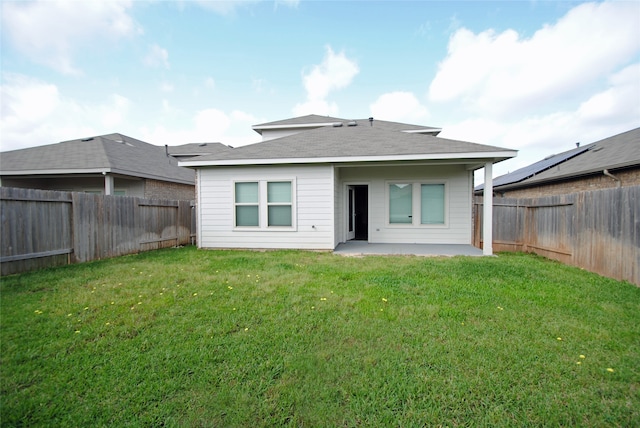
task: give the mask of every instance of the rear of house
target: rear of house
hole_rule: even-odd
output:
[[[332,250],[340,243],[355,239],[376,243],[472,244],[472,214],[473,170],[483,167],[490,169],[493,163],[515,156],[515,151],[501,148],[439,138],[431,134],[394,129],[366,121],[326,125],[213,155],[203,156],[179,163],[196,169],[198,212],[198,245],[204,248],[286,248]]]

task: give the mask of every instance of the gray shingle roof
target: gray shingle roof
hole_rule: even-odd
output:
[[[525,187],[551,181],[566,179],[597,173],[601,173],[605,169],[613,170],[633,166],[640,166],[640,127],[590,144],[555,155],[505,175],[496,178],[493,183],[495,188],[510,188]],[[475,190],[481,190],[484,185],[479,185]]]
[[[305,125],[310,125],[309,128],[313,128],[314,124],[321,126],[331,123],[342,123],[346,126],[350,122],[355,122],[359,124],[357,125],[379,127],[385,129],[397,131],[402,131],[430,133],[436,135],[441,131],[441,128],[388,121],[374,119],[372,122],[369,118],[361,119],[347,119],[328,116],[315,115],[310,115],[297,117],[255,125],[252,127],[260,134],[263,128],[286,128],[287,126],[298,127]]]
[[[311,114],[309,115],[291,118],[270,122],[254,125],[254,128],[259,127],[284,126],[289,125],[317,124],[339,122],[345,121],[345,119],[333,117]]]
[[[178,166],[178,160],[165,154],[165,147],[157,146],[120,134],[116,133],[83,139],[70,140],[55,144],[4,152],[0,156],[0,170],[2,175],[66,174],[71,172],[76,173],[92,173],[103,171],[135,177],[146,178],[189,184],[195,183],[194,171]]]
[[[532,177],[577,155],[589,149],[590,145],[580,147],[558,154],[550,156],[542,160],[514,171],[513,172],[496,177],[493,181],[493,185],[494,187],[517,183]],[[484,189],[484,184],[480,184],[475,190],[480,190]]]
[[[512,150],[497,147],[441,138],[430,135],[412,134],[384,129],[380,127],[367,125],[332,127],[323,127],[284,137],[237,148],[213,155],[205,155],[189,160],[189,167],[204,163],[214,161],[246,160],[265,161],[277,159],[302,159],[312,163],[317,159],[338,158],[352,158],[356,162],[359,158],[412,155],[450,154],[452,158],[465,154],[478,154],[508,151]]]
[[[232,148],[221,143],[215,142],[211,142],[207,143],[192,143],[174,146],[168,146],[167,149],[170,155],[183,158],[188,157],[199,156],[205,154],[214,154],[223,151],[232,150]]]
[[[613,170],[633,166],[640,166],[640,127],[632,130],[603,139],[589,145],[589,149],[577,156],[552,168],[542,172],[528,180],[527,183],[536,183],[567,178],[601,172],[605,169]]]

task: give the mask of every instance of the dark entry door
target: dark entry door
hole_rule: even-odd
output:
[[[348,231],[348,240],[368,240],[368,185],[353,185],[348,187],[349,202],[348,205],[348,216],[349,220]]]

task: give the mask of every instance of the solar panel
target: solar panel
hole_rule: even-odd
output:
[[[495,187],[520,182],[537,174],[565,161],[590,149],[592,145],[585,145],[585,146],[574,149],[555,155],[549,157],[519,169],[513,172],[497,177],[493,181],[493,186]],[[484,183],[476,187],[476,190],[480,190],[484,188]]]

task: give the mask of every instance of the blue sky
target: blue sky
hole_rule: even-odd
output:
[[[2,1],[2,92],[1,149],[5,151],[114,132],[119,132],[157,145],[215,141],[237,146],[261,141],[250,125],[313,113],[348,118],[375,118],[444,128],[440,136],[520,150],[518,158],[495,165],[496,176],[556,153],[640,126],[640,2],[472,1],[232,1]]]

